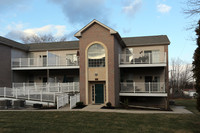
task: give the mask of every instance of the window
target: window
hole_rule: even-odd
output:
[[[77,58],[76,54],[68,54],[67,53],[66,58],[67,65],[77,65]]]
[[[105,50],[102,45],[98,44],[94,44],[88,48],[88,66],[91,67],[105,67]]]

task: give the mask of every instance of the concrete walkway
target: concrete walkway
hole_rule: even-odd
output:
[[[172,111],[167,111],[151,110],[144,110],[134,109],[130,110],[122,109],[102,109],[100,108],[104,105],[89,105],[82,109],[70,109],[69,105],[66,106],[61,108],[57,110],[58,109],[41,109],[29,108],[13,109],[1,109],[0,111],[59,111],[57,112],[62,111],[79,111],[96,112],[108,112],[121,113],[125,113],[142,114],[193,114],[193,113],[186,109],[185,108],[184,106],[171,106]]]
[[[97,112],[108,112],[123,113],[128,113],[143,114],[164,114],[162,113],[166,114],[164,113],[171,114],[191,114],[193,113],[188,110],[184,108],[186,107],[182,106],[173,106],[171,107],[172,111],[167,111],[151,110],[135,110],[137,109],[133,110],[135,109],[131,110],[119,109],[101,109],[102,105],[89,105],[84,108],[82,109],[75,109],[69,110],[71,109],[66,108],[67,111],[82,111]]]

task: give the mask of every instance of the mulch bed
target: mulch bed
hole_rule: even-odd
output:
[[[88,105],[84,105],[82,106],[77,106],[71,109],[81,109],[87,106]]]

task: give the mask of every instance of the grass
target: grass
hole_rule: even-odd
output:
[[[195,114],[178,114],[180,115],[174,114],[133,114],[111,113],[83,112],[79,112],[75,111],[71,112],[44,112],[46,111],[40,112],[34,112],[21,111],[17,112],[15,111],[11,112],[1,111],[0,114],[0,133],[30,133],[58,133],[85,132],[87,133],[92,132],[118,133],[119,132],[124,133],[133,132],[146,133],[144,132],[157,133],[155,132],[162,133],[200,133],[200,114],[195,108],[195,100],[176,100],[176,104],[185,106]]]

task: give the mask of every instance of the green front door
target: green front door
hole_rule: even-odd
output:
[[[96,104],[100,103],[104,103],[104,94],[103,96],[104,92],[104,89],[103,84],[95,84],[95,103],[98,103]]]

